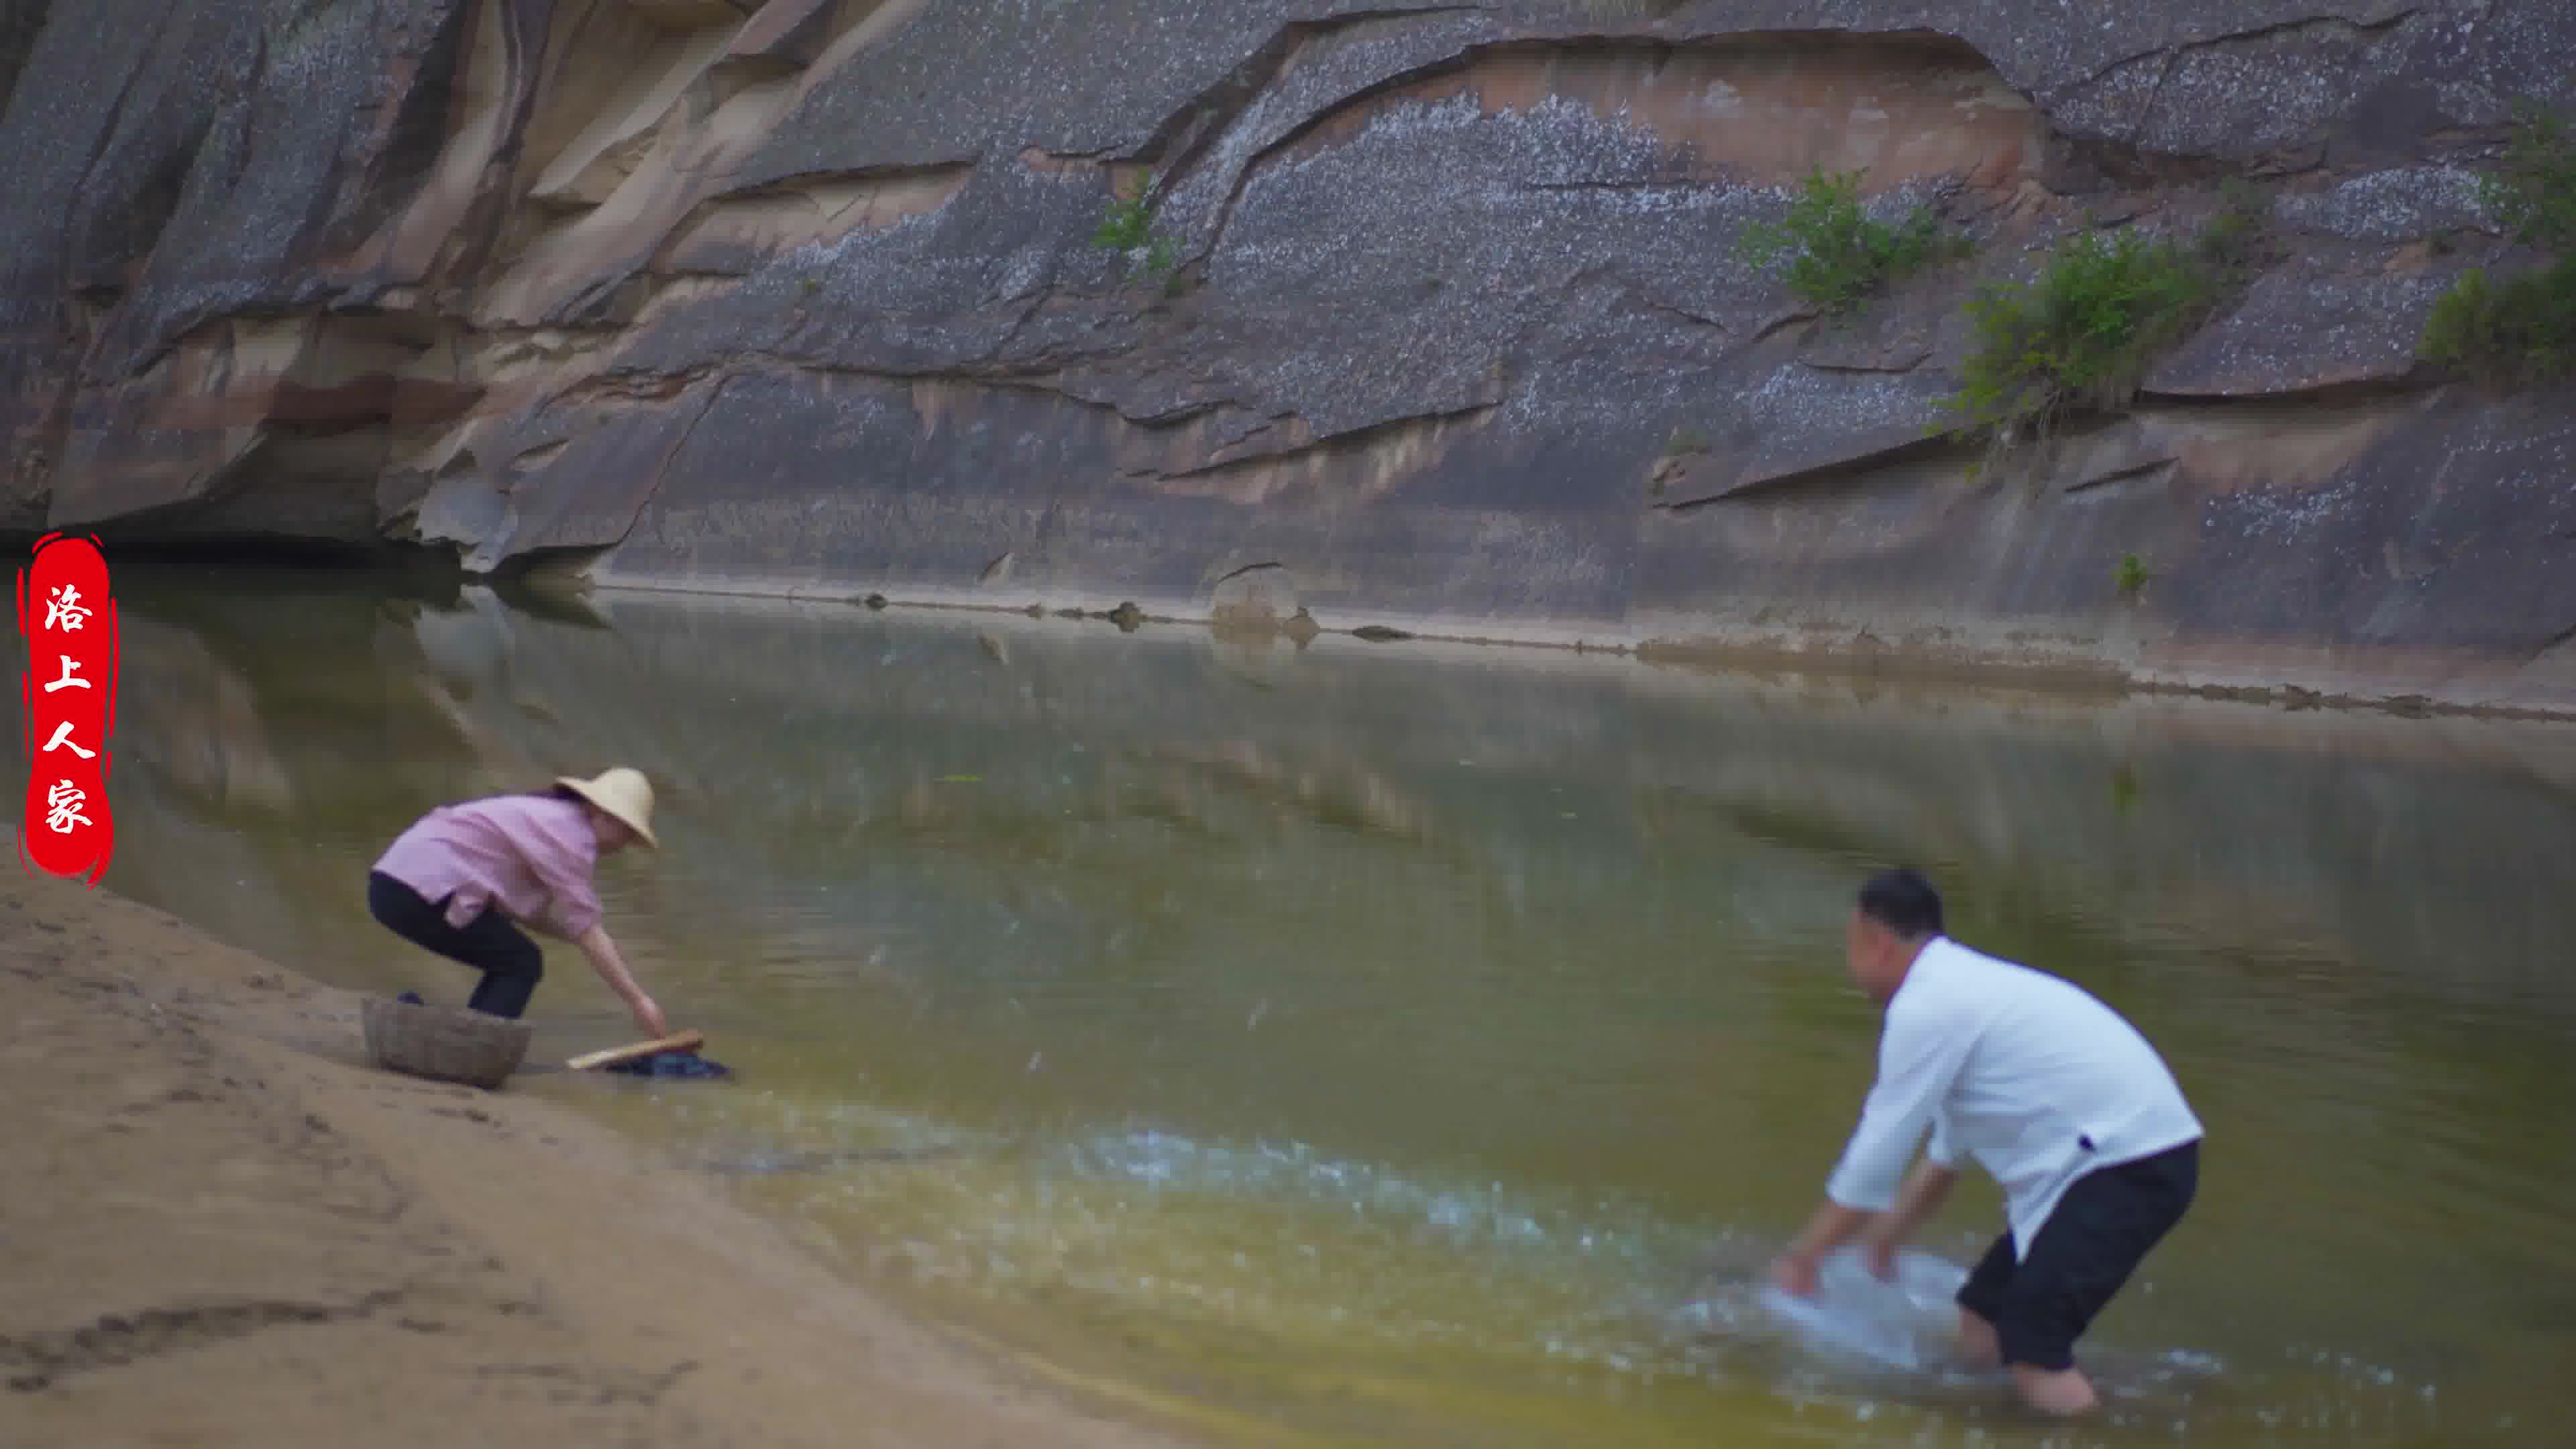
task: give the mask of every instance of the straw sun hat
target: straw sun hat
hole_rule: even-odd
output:
[[[557,782],[604,812],[628,826],[649,846],[658,849],[658,841],[650,827],[654,796],[650,783],[640,771],[627,767],[613,767],[589,780],[561,776]]]

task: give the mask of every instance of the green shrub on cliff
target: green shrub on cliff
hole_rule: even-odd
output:
[[[2492,283],[2481,269],[2468,270],[2437,302],[2427,322],[2420,352],[2429,361],[2460,367],[2481,381],[2500,386],[2543,383],[2576,373],[2576,253],[2545,267]]]
[[[2565,121],[2534,105],[2521,107],[2515,136],[2496,170],[2480,179],[2481,195],[2515,240],[2561,254],[2549,265],[2495,281],[2482,269],[2469,269],[2437,303],[2428,320],[2418,352],[2425,360],[2459,367],[2483,381],[2502,386],[2545,382],[2576,373],[2576,144]]]
[[[2276,256],[2263,193],[2246,183],[2230,181],[2210,222],[2192,239],[2151,238],[2132,231],[2083,233],[2061,242],[2035,281],[1987,282],[1967,306],[1974,325],[1975,347],[1962,366],[1960,390],[1940,404],[1951,420],[1933,431],[2001,447],[2026,437],[2045,436],[2056,421],[2075,412],[2124,408],[2158,357],[2200,325],[2216,305]]]
[[[2084,409],[2113,410],[2126,404],[2156,356],[2195,326],[2218,291],[2216,270],[2202,261],[2197,248],[2125,231],[2112,236],[2086,232],[2060,244],[2036,280],[1985,283],[1969,305],[1976,345],[1963,364],[1961,390],[1940,405],[1954,420],[1940,430],[1961,438],[1989,437],[2003,443],[2044,431],[2060,417]]]
[[[2518,107],[2515,134],[2496,171],[2479,179],[2483,198],[2515,236],[2535,246],[2555,250],[2576,249],[2576,137],[2571,137],[2569,122],[2533,102]]]
[[[1869,217],[1859,202],[1860,173],[1828,174],[1820,169],[1812,173],[1780,222],[1748,224],[1739,239],[1739,253],[1754,268],[1767,268],[1784,255],[1790,257],[1784,280],[1790,291],[1829,317],[1842,313],[1873,292],[1965,247],[1965,238],[1945,237],[1933,211],[1919,207],[1900,225]]]

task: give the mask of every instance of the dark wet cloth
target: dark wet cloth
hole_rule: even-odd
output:
[[[731,1069],[691,1051],[662,1051],[649,1056],[609,1065],[601,1070],[630,1075],[656,1078],[715,1079],[730,1078]]]

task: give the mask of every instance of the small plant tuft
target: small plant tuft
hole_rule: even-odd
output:
[[[1093,247],[1118,252],[1132,259],[1141,251],[1145,272],[1163,282],[1167,295],[1175,289],[1179,249],[1177,240],[1154,228],[1157,178],[1148,170],[1135,197],[1113,197],[1092,238]]]
[[[1901,223],[1892,224],[1870,217],[1859,202],[1860,172],[1830,174],[1818,169],[1810,175],[1780,222],[1749,224],[1739,238],[1739,253],[1751,266],[1767,269],[1784,256],[1789,260],[1783,280],[1791,292],[1833,318],[1874,293],[1933,263],[1966,254],[1971,245],[1965,237],[1944,232],[1934,211],[1920,206]]]
[[[2199,263],[2219,286],[2237,286],[2284,257],[2268,224],[2271,200],[2262,190],[2241,178],[2231,177],[2222,183],[2219,208],[2197,237],[2194,250]]]
[[[2124,595],[2136,595],[2145,585],[2151,576],[2137,554],[2132,552],[2124,554],[2115,572],[2114,580],[2117,590]]]
[[[1122,252],[1131,252],[1146,245],[1150,236],[1153,217],[1152,194],[1155,188],[1155,177],[1147,171],[1135,197],[1119,197],[1114,194],[1093,235],[1092,244],[1098,248]]]
[[[2540,268],[2495,281],[2483,269],[2471,268],[2435,303],[2419,346],[2419,357],[2459,368],[2480,382],[2504,388],[2545,383],[2576,373],[2576,144],[2567,121],[2529,102],[2518,108],[2517,131],[2495,170],[2479,179],[2481,195],[2515,240],[2560,255]]]
[[[1650,497],[1661,498],[1671,480],[1686,474],[1688,470],[1684,460],[1692,456],[1710,453],[1714,445],[1704,432],[1688,424],[1675,427],[1668,437],[1662,453],[1649,468],[1648,491]]]

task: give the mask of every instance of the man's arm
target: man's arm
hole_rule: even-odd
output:
[[[1938,1210],[1957,1180],[1958,1170],[1945,1163],[1927,1160],[1915,1167],[1890,1210],[1879,1214],[1826,1200],[1784,1255],[1776,1276],[1784,1288],[1803,1297],[1812,1292],[1818,1265],[1826,1254],[1855,1237],[1865,1238],[1871,1270],[1883,1278],[1892,1275],[1894,1249],[1919,1224]]]
[[[1928,1158],[1917,1165],[1899,1195],[1897,1204],[1874,1229],[1892,1240],[1901,1240],[1939,1209],[1959,1177],[1958,1168],[1948,1163]]]
[[[1948,1011],[1892,1013],[1882,1038],[1878,1079],[1869,1096],[1860,1123],[1827,1185],[1827,1200],[1776,1266],[1775,1275],[1785,1289],[1802,1295],[1813,1290],[1816,1268],[1822,1256],[1861,1232],[1876,1214],[1894,1215],[1907,1207],[1908,1189],[1934,1194],[1934,1186],[1919,1172],[1913,1181],[1903,1181],[1906,1166],[1937,1113],[1974,1040],[1970,1031]],[[1918,1215],[1939,1199],[1932,1195],[1927,1202],[1909,1205]]]
[[[577,938],[577,943],[599,975],[620,998],[626,1002],[638,1025],[649,1038],[667,1036],[667,1025],[657,1004],[642,990],[626,967],[618,948],[602,925],[594,923]]]
[[[1804,1298],[1814,1292],[1818,1267],[1823,1256],[1860,1233],[1874,1216],[1869,1210],[1848,1207],[1828,1199],[1821,1205],[1775,1266],[1774,1277],[1785,1291]]]
[[[1894,1250],[1913,1230],[1937,1211],[1958,1179],[1958,1170],[1949,1163],[1929,1158],[1918,1164],[1901,1190],[1895,1206],[1871,1225],[1867,1234],[1871,1266],[1882,1278],[1892,1274]]]

